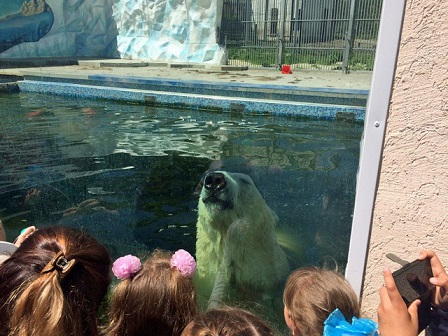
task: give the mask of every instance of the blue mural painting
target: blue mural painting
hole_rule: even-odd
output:
[[[39,40],[49,32],[53,24],[54,18],[52,10],[44,0],[10,0],[0,2],[0,53],[16,45],[26,42],[35,42]]]
[[[204,1],[192,0],[122,0],[0,0],[0,59],[47,57],[93,57],[137,59],[151,60],[157,62],[195,62],[220,64],[225,63],[225,51],[217,42],[216,37],[221,18],[222,0],[210,0]]]

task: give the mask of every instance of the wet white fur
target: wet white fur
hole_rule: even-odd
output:
[[[210,284],[214,283],[216,274],[224,272],[225,281],[237,288],[245,288],[263,291],[271,289],[285,279],[289,271],[288,261],[277,241],[275,226],[278,220],[276,215],[267,205],[250,177],[244,174],[230,173],[222,171],[227,181],[226,189],[221,196],[232,202],[234,208],[222,210],[218,204],[204,204],[203,199],[206,195],[206,189],[202,188],[198,209],[196,253],[197,263],[197,276]]]

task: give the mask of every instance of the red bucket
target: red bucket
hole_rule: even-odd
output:
[[[282,74],[292,74],[292,71],[290,65],[282,65]]]

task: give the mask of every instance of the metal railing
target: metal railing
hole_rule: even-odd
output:
[[[292,68],[339,69],[345,72],[352,70],[372,70],[374,61],[381,10],[382,0],[224,0],[222,22],[218,40],[227,50],[228,64],[261,67],[280,66],[288,63]]]

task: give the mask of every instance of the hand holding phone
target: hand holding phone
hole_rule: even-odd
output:
[[[430,260],[426,258],[422,260],[416,260],[403,266],[402,268],[392,273],[397,288],[407,306],[408,306],[418,298],[421,302],[418,308],[419,332],[426,328],[431,321],[432,311],[431,299],[434,287],[430,280],[433,276]]]
[[[445,311],[448,311],[448,276],[440,260],[433,250],[425,250],[420,252],[419,257],[420,260],[426,259],[426,258],[430,260],[431,268],[433,273],[433,277],[430,282],[435,286],[435,294],[433,297],[433,302],[432,302],[434,306]]]
[[[378,309],[378,315],[379,329],[381,336],[417,336],[419,327],[418,312],[417,312],[420,301],[415,301],[408,306],[407,306],[399,292],[394,281],[391,271],[388,268],[383,271],[384,281],[384,286],[380,288],[380,303]]]

